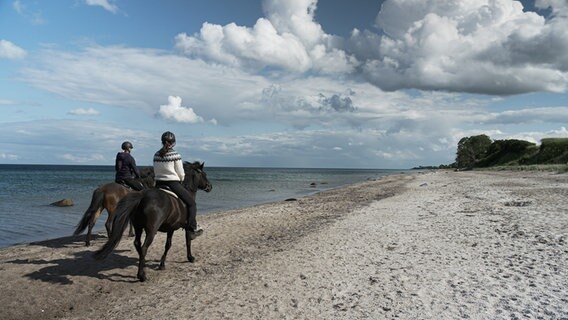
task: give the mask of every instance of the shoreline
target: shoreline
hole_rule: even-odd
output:
[[[201,215],[198,211],[198,220],[199,220],[205,217],[212,217],[236,211],[245,211],[248,209],[253,209],[258,206],[271,205],[291,201],[297,201],[306,198],[315,196],[321,193],[333,191],[374,181],[378,181],[385,177],[392,175],[396,175],[411,174],[402,172],[403,170],[396,170],[401,172],[373,178],[367,178],[367,180],[353,183],[348,183],[332,187],[325,187],[320,190],[311,190],[296,197],[279,200],[261,202],[250,205],[244,205],[239,207],[205,211]],[[67,235],[40,240],[16,243],[5,246],[0,246],[0,250],[7,249],[16,246],[41,245],[45,245],[49,246],[50,243],[67,242],[77,241],[77,238],[86,237],[86,231],[81,234],[76,236],[71,235]],[[92,231],[92,237],[97,238],[95,237],[107,239],[104,223],[106,220],[107,212],[105,210],[98,220]]]
[[[106,241],[106,236],[97,236],[91,248],[84,247],[83,236],[61,238],[0,249],[0,280],[4,285],[0,319],[54,318],[65,319],[173,318],[245,319],[315,318],[354,319],[376,318],[427,319],[538,317],[567,317],[568,289],[568,175],[537,172],[463,172],[437,171],[396,175],[325,191],[288,202],[283,201],[200,216],[206,233],[193,242],[192,249],[197,260],[195,264],[186,263],[183,231],[175,232],[165,271],[156,270],[166,237],[161,232],[149,249],[147,266],[148,282],[136,282],[137,255],[130,239],[125,236],[113,254],[103,261],[94,261],[90,255]]]
[[[361,182],[387,174],[393,174],[391,170],[361,170],[357,169],[333,170],[324,169],[308,171],[289,169],[279,171],[248,169],[243,171],[212,167],[210,172],[214,182],[214,189],[212,193],[198,192],[198,215],[204,215],[224,211],[237,209],[284,200],[288,198],[300,198],[319,192],[353,183]],[[0,197],[5,197],[10,194],[15,194],[1,203],[3,213],[0,218],[3,224],[0,228],[0,248],[37,242],[71,235],[76,225],[91,202],[91,196],[96,187],[106,183],[106,173],[96,170],[88,173],[91,178],[80,182],[75,182],[70,186],[64,182],[56,188],[48,189],[40,187],[42,191],[31,195],[20,193],[16,182],[16,187],[2,191]],[[73,170],[61,172],[62,177],[42,180],[51,186],[60,184],[59,180],[66,181],[66,177],[73,176]],[[73,199],[74,206],[64,208],[51,206],[47,204],[63,198]],[[104,231],[104,222],[107,216],[106,211],[97,221],[94,228],[95,233]],[[50,170],[40,169],[33,166],[39,173],[31,175],[35,177],[51,176]],[[16,171],[5,171],[7,181],[12,181]],[[24,169],[28,172],[33,172],[33,169]]]

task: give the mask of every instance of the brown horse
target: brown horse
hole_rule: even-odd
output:
[[[93,193],[90,205],[84,214],[81,220],[75,228],[74,235],[80,234],[88,227],[86,238],[86,246],[90,246],[92,230],[97,220],[105,208],[108,214],[108,215],[105,225],[108,237],[110,233],[115,210],[118,203],[124,196],[130,192],[138,192],[121,184],[113,182],[101,186],[94,190]],[[154,176],[153,167],[141,169],[141,177],[139,180],[146,190],[146,188],[154,187]],[[132,236],[134,234],[131,226],[129,235]]]
[[[102,248],[95,253],[95,259],[102,259],[109,255],[119,243],[130,219],[135,231],[135,239],[134,244],[139,255],[138,279],[142,282],[146,280],[145,267],[145,257],[148,249],[158,231],[167,233],[165,250],[161,259],[159,269],[164,269],[167,253],[170,248],[174,231],[186,225],[187,221],[186,207],[181,200],[157,188],[153,188],[134,193],[129,193],[118,203],[111,233],[108,240]],[[203,169],[204,163],[192,163],[184,162],[185,175],[183,186],[191,193],[193,200],[198,189],[204,190],[208,193],[212,188]],[[194,262],[195,258],[191,255],[191,241],[194,234],[186,229],[185,237],[186,241],[187,257],[190,262]],[[144,244],[140,243],[143,230],[146,234]],[[197,210],[194,203],[189,210]]]

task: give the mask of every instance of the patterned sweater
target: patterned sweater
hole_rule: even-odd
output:
[[[155,176],[155,181],[183,181],[185,174],[182,159],[180,155],[175,150],[171,149],[165,154],[164,158],[160,156],[160,151],[156,152],[153,159],[153,164]]]

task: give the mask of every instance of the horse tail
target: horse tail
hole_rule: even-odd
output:
[[[77,235],[82,233],[93,221],[96,217],[97,212],[103,208],[104,194],[99,187],[93,191],[92,199],[90,205],[84,214],[81,220],[77,225],[73,235]]]
[[[116,247],[119,243],[131,217],[138,207],[139,204],[144,196],[144,192],[134,192],[126,195],[117,205],[111,231],[109,238],[102,248],[94,253],[94,258],[98,260],[106,258]]]

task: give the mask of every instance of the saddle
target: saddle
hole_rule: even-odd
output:
[[[123,180],[119,180],[114,182],[122,186],[131,191],[137,191],[137,190],[133,188],[133,187],[129,185]],[[147,188],[139,181],[137,181],[140,185],[142,188],[142,190]]]
[[[162,185],[162,186],[157,187],[157,189],[166,193],[175,198],[179,198],[177,194],[176,194],[171,190],[169,186]]]

